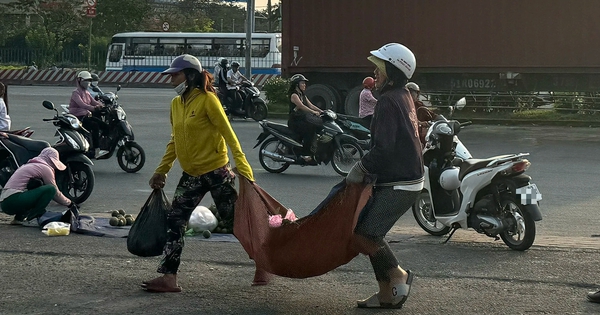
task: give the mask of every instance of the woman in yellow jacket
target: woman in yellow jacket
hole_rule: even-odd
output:
[[[198,59],[193,56],[185,54],[175,58],[168,69],[162,73],[171,75],[171,84],[178,95],[171,102],[170,120],[172,127],[171,139],[166,146],[166,151],[149,184],[154,189],[164,187],[167,175],[177,158],[183,171],[172,201],[172,208],[168,214],[168,238],[164,251],[164,256],[157,271],[164,275],[149,281],[145,281],[141,287],[153,292],[180,292],[181,288],[177,285],[177,273],[184,243],[183,238],[186,224],[195,208],[200,202],[206,193],[210,192],[221,217],[226,223],[228,229],[233,229],[234,207],[237,196],[234,183],[235,176],[231,170],[228,156],[227,145],[231,150],[239,174],[254,182],[253,173],[212,85],[213,76],[203,69]]]

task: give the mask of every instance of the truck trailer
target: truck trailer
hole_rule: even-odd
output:
[[[358,113],[358,97],[364,77],[373,75],[374,66],[366,59],[370,52],[390,42],[402,43],[413,51],[417,61],[416,73],[411,80],[419,84],[423,90],[433,94],[458,95],[472,94],[491,95],[511,94],[532,95],[539,91],[578,93],[594,93],[600,89],[600,18],[600,1],[588,0],[529,0],[525,1],[503,0],[382,0],[370,1],[348,0],[281,0],[282,18],[282,76],[287,77],[297,73],[303,73],[309,80],[307,95],[318,106],[352,114]]]

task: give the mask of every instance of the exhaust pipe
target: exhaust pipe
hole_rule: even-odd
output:
[[[296,162],[295,160],[269,151],[263,150],[260,152],[265,156],[270,158],[276,161],[278,161],[292,163]]]

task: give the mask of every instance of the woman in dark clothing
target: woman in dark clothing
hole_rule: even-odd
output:
[[[371,149],[351,170],[345,179],[349,183],[361,183],[367,173],[376,180],[374,185],[371,199],[359,217],[355,231],[359,251],[369,256],[379,287],[379,292],[364,300],[358,301],[358,308],[401,308],[408,296],[413,276],[410,271],[401,268],[397,259],[384,238],[395,223],[414,203],[423,187],[424,175],[421,146],[418,136],[418,122],[410,94],[405,85],[414,72],[417,63],[413,53],[402,44],[390,43],[372,52],[368,59],[375,64],[375,86],[381,93],[374,112],[371,128]]]
[[[302,136],[303,146],[303,151],[301,154],[307,156],[304,157],[307,162],[312,160],[312,156],[314,152],[311,151],[311,147],[315,133],[323,127],[322,121],[320,115],[323,111],[319,108],[311,103],[305,94],[307,79],[301,74],[295,74],[290,79],[291,84],[288,93],[290,100],[288,126],[290,129]]]

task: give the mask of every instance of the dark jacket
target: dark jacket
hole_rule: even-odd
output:
[[[396,182],[406,184],[417,183],[423,180],[424,173],[421,148],[421,144],[418,135],[418,120],[411,96],[406,88],[397,88],[384,91],[378,101],[371,126],[371,150],[361,159],[361,165],[364,170],[377,176],[377,184],[396,183]]]

